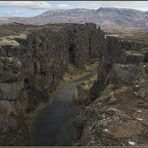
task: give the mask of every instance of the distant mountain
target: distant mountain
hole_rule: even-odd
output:
[[[95,16],[94,16],[92,20],[97,22],[96,23],[97,25],[100,20],[100,25],[104,27],[135,27],[133,28],[138,27],[147,27],[148,18],[147,20],[146,18],[148,15],[145,13],[144,12],[132,9],[125,9],[109,8],[99,8],[97,12]]]
[[[89,9],[78,9],[58,10],[51,10],[34,17],[28,18],[5,18],[6,20],[6,22],[13,22],[11,21],[19,22],[27,24],[38,24],[40,25],[50,23],[90,23],[88,22],[94,23],[102,27],[102,28],[106,28],[111,27],[111,28],[122,27],[133,27],[131,28],[141,27],[143,28],[148,27],[148,12],[145,12],[133,9],[129,9],[109,8],[102,8],[102,7],[97,10]],[[0,22],[1,22],[1,18],[0,17]],[[2,21],[3,22],[5,22],[5,20]]]
[[[22,17],[0,17],[0,25],[8,23],[16,22],[21,23],[27,23],[28,18]]]
[[[38,23],[38,22],[41,23],[40,20],[42,20],[46,22],[47,23],[81,23],[90,22],[90,18],[94,15],[95,15],[95,10],[83,9],[70,9],[68,10],[51,10],[44,13],[33,18],[34,21]]]

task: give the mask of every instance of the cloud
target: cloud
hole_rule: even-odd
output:
[[[65,4],[59,4],[56,6],[61,7],[69,7],[69,5]]]
[[[0,16],[28,16],[26,17],[38,15],[46,11],[56,9],[66,9],[81,8],[94,9],[98,9],[101,7],[112,7],[123,8],[127,8],[136,9],[144,11],[148,11],[148,1],[0,1]]]
[[[40,10],[47,10],[51,8],[51,6],[48,2],[44,1],[0,1],[0,7],[9,7],[14,8],[25,9]]]
[[[62,9],[71,8],[71,6],[65,3],[59,3],[55,4],[50,2],[44,1],[0,1],[0,8],[9,7],[9,8],[13,8],[18,9],[16,8],[20,9],[24,9],[39,10],[44,10],[46,11],[52,9]]]
[[[110,7],[125,8],[136,9],[146,11],[148,11],[148,1],[80,1],[78,2],[79,1],[75,2],[78,4],[77,7],[82,8],[98,9],[100,7]]]
[[[0,1],[0,7],[5,7],[14,8],[23,9],[40,10],[46,10],[44,11],[51,9],[62,9],[79,8],[97,9],[100,7],[110,7],[127,8],[137,9],[141,10],[148,11],[148,1],[48,1],[50,2],[46,1]]]
[[[5,12],[5,16],[20,16],[24,13],[20,10],[13,10]]]

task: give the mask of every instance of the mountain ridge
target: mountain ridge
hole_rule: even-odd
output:
[[[70,9],[66,9],[50,10],[43,13],[39,15],[32,17],[18,17],[11,18],[5,17],[1,23],[1,24],[14,22],[18,22],[26,24],[29,24],[42,25],[50,23],[76,23],[80,24],[87,23],[94,23],[103,28],[105,28],[112,27],[110,28],[122,27],[127,28],[125,27],[130,27],[134,28],[141,27],[143,28],[148,27],[148,11],[143,11],[135,9],[122,8],[108,7],[101,7],[98,9],[88,9],[82,8]],[[1,17],[0,19],[1,21]]]

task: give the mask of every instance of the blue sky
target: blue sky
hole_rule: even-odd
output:
[[[0,17],[10,17],[14,16],[23,17],[28,17],[37,15],[49,10],[60,9],[65,9],[82,8],[93,9],[97,9],[101,7],[112,7],[123,8],[127,8],[136,9],[144,11],[148,11],[148,1],[0,1]]]

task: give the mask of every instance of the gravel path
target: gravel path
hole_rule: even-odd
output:
[[[58,93],[55,97],[54,101],[47,106],[46,108],[41,111],[36,119],[33,123],[31,131],[31,145],[58,145],[60,146],[65,145],[63,146],[70,145],[74,145],[75,142],[76,130],[73,125],[73,121],[74,117],[78,114],[79,110],[79,108],[73,101],[73,99],[75,87],[83,81],[91,77],[96,74],[96,67],[94,70],[81,77],[80,79],[76,80],[74,80],[66,84]]]

